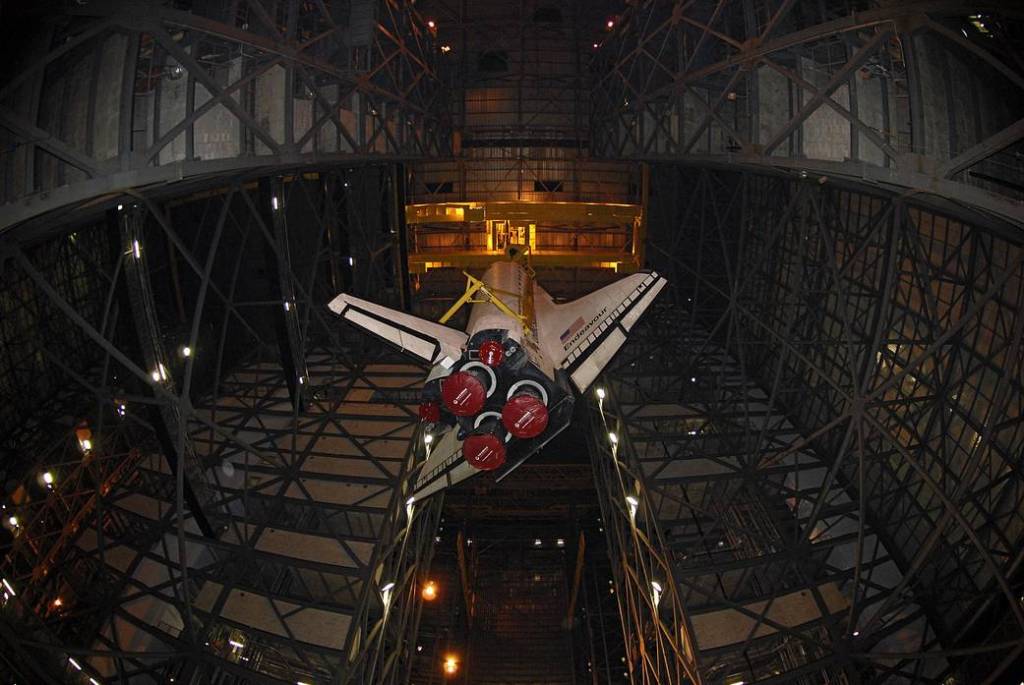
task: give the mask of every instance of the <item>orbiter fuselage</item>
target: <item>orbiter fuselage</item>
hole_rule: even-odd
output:
[[[413,494],[417,500],[486,469],[501,479],[570,424],[575,391],[584,392],[623,344],[630,330],[667,282],[655,273],[636,273],[570,303],[557,304],[518,260],[494,262],[478,280],[471,277],[464,300],[473,305],[465,332],[342,294],[329,303],[332,311],[417,358],[434,364],[425,384],[419,413],[431,438],[427,459],[420,469]]]

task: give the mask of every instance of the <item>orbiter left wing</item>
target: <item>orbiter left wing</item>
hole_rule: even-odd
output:
[[[467,339],[466,333],[446,326],[345,294],[340,294],[329,303],[328,307],[343,318],[423,361],[448,367],[462,356],[462,349]]]
[[[667,283],[666,279],[653,272],[639,272],[624,278],[572,302],[554,306],[551,316],[558,321],[557,325],[541,321],[544,347],[557,366],[566,370],[572,382],[581,393],[586,390],[625,342],[630,331]]]

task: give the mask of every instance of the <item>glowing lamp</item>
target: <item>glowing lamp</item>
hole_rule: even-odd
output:
[[[432,580],[428,580],[424,585],[421,591],[421,596],[424,601],[432,601],[436,599],[438,594],[438,590],[436,582]]]
[[[459,666],[457,659],[454,655],[446,655],[443,665],[443,671],[446,675],[451,676],[457,674]]]

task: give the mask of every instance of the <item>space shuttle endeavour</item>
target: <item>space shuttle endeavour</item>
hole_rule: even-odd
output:
[[[534,280],[532,271],[513,255],[512,260],[493,263],[479,280],[467,274],[467,290],[438,324],[345,294],[339,295],[327,306],[349,322],[394,345],[413,358],[433,364],[423,389],[419,417],[426,425],[428,456],[419,471],[412,496],[418,500],[483,471],[493,471],[498,481],[565,429],[571,421],[575,392],[584,392],[618,351],[637,322],[668,282],[655,272],[637,272],[574,301],[558,305]],[[460,331],[443,324],[466,303],[472,306],[466,331]]]

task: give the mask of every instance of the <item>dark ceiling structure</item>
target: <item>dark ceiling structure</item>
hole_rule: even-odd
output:
[[[67,0],[0,6],[0,589],[0,683],[64,683],[560,685],[575,683],[734,685],[1015,684],[1024,678],[1024,12],[1017,3],[862,0],[513,0]],[[324,306],[341,291],[435,320],[465,291],[465,276],[502,257],[504,245],[529,249],[538,283],[565,302],[641,269],[657,269],[670,283],[596,384],[577,400],[572,428],[500,482],[485,474],[422,502],[409,496],[431,445],[417,411],[426,368],[346,326]]]

